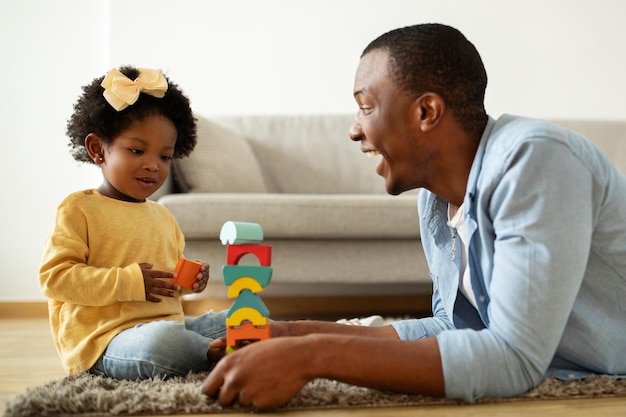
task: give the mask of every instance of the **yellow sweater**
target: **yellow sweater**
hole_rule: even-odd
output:
[[[54,341],[67,373],[74,373],[88,370],[105,350],[111,339],[123,330],[139,324],[159,320],[185,320],[179,298],[163,297],[160,303],[145,302],[145,287],[139,263],[144,262],[152,263],[155,270],[172,271],[184,249],[184,238],[175,219],[165,207],[152,201],[137,203],[124,202],[103,196],[94,189],[72,193],[58,206],[54,230],[46,242],[39,273],[40,286],[45,296],[49,298],[49,316]]]

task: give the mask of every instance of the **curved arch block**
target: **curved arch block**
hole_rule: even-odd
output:
[[[243,277],[239,278],[229,286],[227,294],[228,298],[237,298],[243,290],[247,290],[254,293],[262,292],[263,288],[258,281],[250,277]]]
[[[242,222],[228,221],[223,224],[220,233],[220,240],[223,245],[230,244],[238,244],[259,243],[263,241],[263,231],[260,225],[256,223]]]
[[[233,312],[226,320],[226,326],[238,326],[247,321],[251,322],[255,326],[265,326],[268,322],[268,318],[262,316],[258,310],[248,307],[243,307]]]
[[[227,265],[237,265],[239,261],[244,255],[251,254],[256,256],[262,266],[271,266],[271,255],[272,247],[268,245],[263,245],[247,244],[235,245],[227,244]]]
[[[228,327],[226,333],[226,344],[230,347],[235,347],[238,341],[256,341],[265,340],[270,338],[270,323],[264,326],[255,326],[250,322],[244,322],[241,326],[235,327]]]

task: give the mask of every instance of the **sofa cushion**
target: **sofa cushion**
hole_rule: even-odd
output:
[[[588,138],[604,151],[609,159],[622,173],[626,174],[626,122],[610,120],[605,121],[599,120],[585,120],[576,119],[574,120],[554,120],[553,122],[575,131]]]
[[[220,117],[212,119],[217,123],[239,133],[246,138],[258,160],[265,177],[266,183],[270,192],[312,194],[386,194],[383,179],[374,172],[380,158],[367,158],[360,150],[360,144],[350,140],[348,131],[355,116],[347,114],[314,114],[308,115],[245,116]]]
[[[203,118],[198,118],[197,145],[189,157],[179,160],[174,160],[172,164],[172,171],[178,190],[185,193],[219,193],[223,192],[242,193],[260,193],[267,192],[265,181],[256,158],[248,142],[240,135],[235,132]]]
[[[173,194],[162,197],[158,200],[176,217],[187,240],[202,239],[219,240],[221,227],[227,221],[244,221],[262,224],[265,239],[382,239],[419,239],[419,230],[417,208],[417,194],[399,196],[350,194],[345,195],[263,194]]]

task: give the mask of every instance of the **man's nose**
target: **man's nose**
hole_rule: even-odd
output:
[[[349,136],[352,141],[361,141],[363,138],[363,134],[361,126],[359,121],[358,121],[356,116],[355,116],[350,127],[349,132]]]

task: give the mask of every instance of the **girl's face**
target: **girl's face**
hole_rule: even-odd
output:
[[[96,163],[100,164],[103,172],[104,182],[98,189],[101,194],[120,200],[137,202],[143,201],[155,192],[161,187],[168,176],[177,138],[177,131],[171,120],[161,115],[152,115],[138,121],[133,122],[129,127],[114,138],[111,145],[102,147],[103,153],[101,161],[96,158]]]

